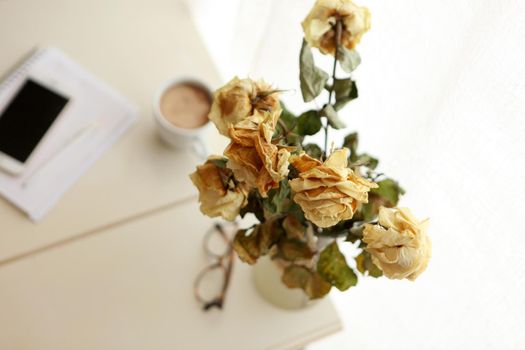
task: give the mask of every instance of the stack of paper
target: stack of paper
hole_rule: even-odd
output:
[[[67,86],[70,99],[69,104],[52,129],[32,155],[22,175],[14,177],[0,171],[0,194],[27,213],[32,220],[38,221],[50,210],[63,194],[123,133],[137,118],[136,108],[122,96],[77,65],[56,49],[45,49],[38,51],[24,64],[9,76],[0,86],[0,108],[6,105],[25,80],[33,74],[44,72],[60,80],[61,84]]]

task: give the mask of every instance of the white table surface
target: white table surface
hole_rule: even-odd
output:
[[[287,311],[276,308],[259,297],[252,281],[251,268],[236,259],[224,310],[203,312],[191,293],[193,282],[198,272],[210,262],[202,249],[201,240],[213,221],[200,217],[196,200],[105,231],[82,240],[48,250],[0,268],[0,349],[128,349],[219,349],[297,349],[311,341],[340,329],[341,325],[329,298],[300,311]]]

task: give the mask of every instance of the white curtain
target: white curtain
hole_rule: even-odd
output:
[[[364,36],[359,48],[363,62],[354,75],[358,83],[360,98],[349,104],[342,114],[350,128],[345,132],[359,131],[362,150],[380,158],[380,170],[399,181],[407,191],[401,202],[421,218],[430,217],[430,234],[433,240],[433,257],[427,271],[416,282],[362,279],[357,287],[344,293],[333,292],[333,299],[345,324],[345,332],[311,345],[308,349],[525,349],[525,227],[522,222],[525,215],[525,8],[524,1],[512,0],[425,1],[407,0],[381,1],[362,0],[357,2],[370,8],[372,15],[372,30]],[[300,23],[314,2],[303,0],[190,0],[189,4],[198,26],[225,81],[234,75],[260,77],[282,88],[291,89],[285,96],[285,100],[297,113],[305,109],[298,90],[298,54],[302,38]],[[345,133],[332,131],[332,140],[338,144]],[[329,63],[326,57],[315,56],[320,65]]]

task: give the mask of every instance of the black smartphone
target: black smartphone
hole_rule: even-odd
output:
[[[27,161],[59,116],[70,99],[54,87],[47,86],[44,82],[29,77],[0,114],[0,168],[14,175],[20,174],[24,169]]]

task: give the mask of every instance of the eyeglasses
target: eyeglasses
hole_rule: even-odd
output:
[[[222,309],[224,302],[226,292],[228,288],[234,261],[234,252],[231,241],[225,230],[226,225],[216,224],[206,233],[203,243],[204,252],[212,259],[216,261],[203,269],[197,276],[194,283],[194,294],[196,299],[202,304],[205,311],[215,307]],[[237,224],[228,224],[227,231],[236,232],[238,227]],[[217,286],[222,286],[218,290]],[[219,282],[222,278],[222,284]]]

